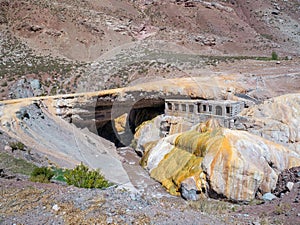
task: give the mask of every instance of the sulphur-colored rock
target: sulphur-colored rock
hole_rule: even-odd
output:
[[[120,133],[125,132],[127,119],[128,115],[126,112],[125,114],[124,114],[119,117],[115,119],[114,120],[115,127],[117,132]]]
[[[275,188],[278,176],[279,173],[285,169],[299,165],[300,161],[300,156],[282,146],[266,140],[244,131],[235,131],[226,129],[222,129],[222,133],[223,137],[221,138],[208,149],[203,161],[202,166],[207,175],[210,182],[210,188],[218,194],[223,195],[230,199],[240,201],[244,200],[248,201],[254,198],[257,191],[259,190],[263,193],[270,192]]]
[[[285,169],[300,165],[300,156],[296,153],[287,149],[282,146],[257,136],[244,131],[231,130],[223,128],[217,127],[215,123],[208,123],[209,126],[201,125],[194,130],[169,136],[160,140],[149,148],[142,160],[144,167],[148,169],[152,177],[162,183],[171,194],[179,195],[179,189],[182,182],[189,178],[195,179],[197,189],[200,193],[204,191],[214,196],[223,196],[230,200],[241,201],[249,201],[254,198],[256,193],[259,191],[263,193],[270,192],[275,188],[277,180],[278,174]]]

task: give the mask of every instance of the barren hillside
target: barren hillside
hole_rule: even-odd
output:
[[[72,59],[84,61],[93,61],[103,54],[118,46],[141,40],[162,40],[179,44],[196,53],[219,55],[266,55],[275,50],[283,54],[299,54],[299,2],[295,0],[289,1],[246,1],[242,0],[236,1],[195,1],[190,5],[181,1],[131,1],[127,0],[97,1],[93,0],[79,1],[58,0],[54,1],[45,0],[41,1],[2,1],[2,22],[3,30],[7,30],[14,36],[22,39],[28,43],[29,47],[44,53],[56,54]]]
[[[261,56],[270,57],[273,50],[281,59],[290,58],[297,58],[300,52],[299,1],[262,1],[179,1],[144,0],[136,1],[124,0],[98,1],[92,0],[80,1],[58,0],[53,1],[47,0],[38,1],[34,0],[26,0],[17,1],[0,0],[0,31],[1,58],[0,62],[1,88],[1,98],[3,99],[88,91],[127,86],[132,83],[143,82],[155,79],[189,76],[191,71],[198,77],[204,69],[223,61],[239,60]],[[39,79],[39,84],[32,87],[31,80]],[[25,92],[20,86],[32,90]]]

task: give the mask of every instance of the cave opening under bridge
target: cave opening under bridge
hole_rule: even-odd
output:
[[[142,99],[136,102],[125,101],[123,102],[114,102],[114,104],[103,104],[101,101],[97,102],[95,109],[95,121],[97,134],[102,137],[114,143],[116,147],[120,147],[129,146],[133,140],[136,128],[144,122],[152,119],[159,115],[164,114],[164,108],[165,104],[164,99],[157,98],[155,99]]]

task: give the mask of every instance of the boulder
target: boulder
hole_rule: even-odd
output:
[[[12,152],[13,149],[11,149],[13,148],[7,145],[4,147],[4,150],[8,152]]]
[[[30,81],[30,86],[33,90],[37,90],[41,88],[41,85],[39,80],[38,79],[34,79]]]
[[[60,210],[60,207],[56,204],[54,205],[53,205],[52,209],[56,212]]]
[[[267,192],[269,193],[265,193],[262,198],[263,198],[264,201],[271,201],[277,198],[276,196],[271,193]]]
[[[181,182],[180,188],[181,196],[186,200],[192,200],[194,201],[199,200],[199,193],[200,193],[197,189],[199,188],[197,188],[195,179],[192,177],[190,177]]]
[[[43,89],[39,80],[37,79],[27,79],[23,78],[19,80],[14,84],[12,86],[10,89],[10,98],[14,99],[21,98],[25,98],[42,95],[43,91]]]
[[[300,156],[296,153],[287,149],[282,146],[257,136],[244,131],[231,130],[218,127],[211,127],[205,128],[202,124],[193,130],[165,137],[150,145],[145,150],[145,154],[142,160],[142,164],[149,172],[152,177],[160,182],[171,194],[178,195],[183,193],[179,190],[183,186],[184,195],[188,198],[194,198],[194,192],[188,192],[188,190],[195,190],[201,193],[207,193],[212,197],[217,197],[221,196],[234,201],[251,201],[259,191],[263,193],[271,192],[275,189],[278,175],[282,171],[289,168],[300,165]],[[191,180],[195,180],[196,185],[192,188],[186,188],[187,184],[182,181]]]

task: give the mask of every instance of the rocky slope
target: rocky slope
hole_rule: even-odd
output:
[[[270,57],[272,51],[278,52],[280,58],[297,58],[299,51],[299,4],[296,0],[288,1],[261,1],[251,2],[243,0],[235,1],[192,1],[192,5],[182,1],[132,1],[127,0],[117,1],[101,1],[89,0],[84,2],[63,0],[59,1],[42,0],[16,1],[1,0],[0,15],[0,29],[1,61],[0,65],[1,87],[1,98],[12,98],[29,96],[16,93],[16,89],[31,87],[26,83],[38,79],[41,85],[41,89],[31,95],[50,95],[66,93],[92,91],[126,86],[132,83],[140,83],[151,80],[188,76],[192,73],[197,75],[202,74],[204,68],[209,68],[223,61],[228,62],[249,57],[262,56]]]
[[[16,36],[26,40],[30,46],[43,52],[48,52],[65,56],[72,59],[88,61],[94,60],[104,53],[118,46],[145,39],[160,40],[177,43],[193,51],[199,51],[203,53],[222,54],[248,54],[252,55],[269,52],[273,49],[284,52],[299,54],[299,39],[298,35],[299,29],[299,3],[295,1],[274,1],[266,2],[261,0],[254,3],[242,0],[236,1],[194,1],[190,8],[183,1],[131,1],[127,0],[117,1],[100,1],[89,0],[84,2],[78,1],[50,1],[46,0],[40,1],[9,1],[1,0],[1,24]]]
[[[219,204],[215,202],[207,203],[214,205],[215,209],[211,208],[206,211],[201,212],[195,207],[186,203],[181,199],[177,199],[165,197],[159,198],[142,194],[134,194],[123,190],[112,188],[105,190],[94,189],[90,190],[73,187],[68,187],[55,184],[41,184],[24,181],[20,182],[13,180],[7,180],[0,178],[0,183],[4,190],[1,194],[0,223],[6,225],[14,223],[27,224],[39,224],[43,223],[48,224],[54,223],[69,224],[90,224],[92,223],[101,224],[171,224],[182,223],[195,224],[200,221],[207,224],[225,224],[230,221],[232,223],[239,220],[230,216],[231,209],[235,205],[223,203]],[[213,215],[209,215],[210,212],[223,213],[219,216]],[[252,221],[260,221],[260,218],[253,218]],[[18,214],[14,213],[18,210]]]

